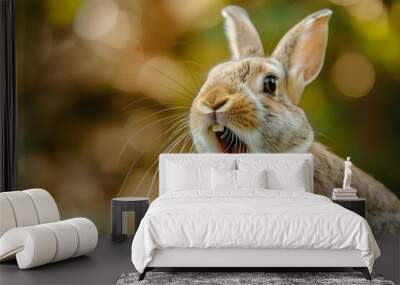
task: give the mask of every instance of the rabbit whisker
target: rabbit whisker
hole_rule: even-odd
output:
[[[147,124],[129,136],[126,142],[123,146],[119,154],[119,156],[120,158],[125,151],[128,146],[131,142],[134,137],[142,131],[149,127],[157,124],[169,119],[182,115],[183,114],[174,114],[176,115],[172,115],[161,118],[148,124]]]

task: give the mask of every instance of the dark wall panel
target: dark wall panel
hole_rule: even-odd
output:
[[[0,101],[1,115],[0,119],[1,129],[1,138],[0,143],[1,151],[0,191],[11,191],[16,190],[16,103],[17,105],[16,94],[15,41],[15,0],[2,0],[0,3]]]

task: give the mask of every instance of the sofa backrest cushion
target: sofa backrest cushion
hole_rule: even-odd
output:
[[[30,190],[5,192],[0,193],[0,237],[7,231],[12,228],[17,227],[33,226],[34,225],[58,221],[60,220],[59,212],[56,204],[53,198],[46,190],[40,189],[28,189]]]

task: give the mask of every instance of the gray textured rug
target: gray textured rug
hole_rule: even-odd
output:
[[[303,284],[322,284],[326,285],[363,284],[396,285],[393,282],[385,280],[379,275],[372,275],[373,281],[366,280],[361,273],[357,272],[268,272],[148,272],[144,280],[138,281],[138,273],[134,273],[122,274],[116,285],[129,285],[138,284],[142,285],[149,284],[155,284],[159,285],[168,284],[174,285],[195,284],[231,285],[254,284],[282,285]]]

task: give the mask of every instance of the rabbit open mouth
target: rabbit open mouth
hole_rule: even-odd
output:
[[[214,133],[222,151],[222,152],[227,153],[247,153],[247,145],[241,140],[240,139],[237,134],[229,128],[225,126],[219,125],[214,125],[212,129]]]

